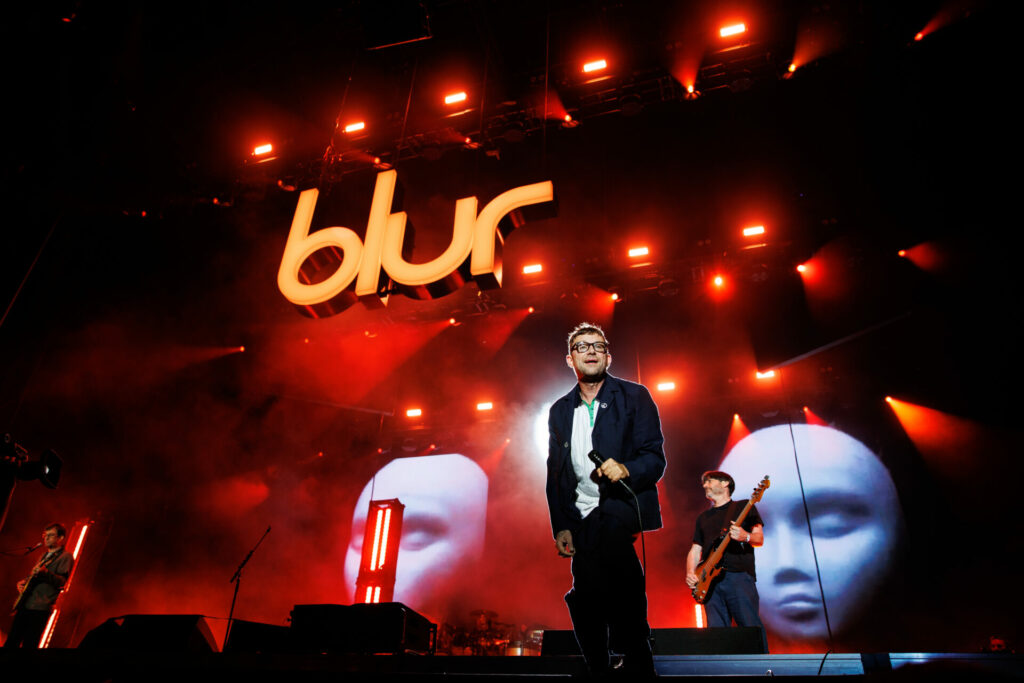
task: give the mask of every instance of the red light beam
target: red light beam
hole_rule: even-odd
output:
[[[734,414],[728,437],[722,453],[723,459],[734,446],[743,438],[751,433],[738,414]]]
[[[921,405],[915,404],[886,396],[886,401],[894,412],[904,430],[929,465],[950,478],[960,480],[985,466],[987,458],[1006,449],[1006,441],[992,429],[978,422]]]

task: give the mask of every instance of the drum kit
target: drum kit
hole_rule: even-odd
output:
[[[473,626],[469,628],[456,627],[449,624],[443,624],[438,636],[438,651],[456,655],[479,656],[540,656],[544,625],[518,626],[497,621],[498,614],[491,610],[479,609],[469,612]]]

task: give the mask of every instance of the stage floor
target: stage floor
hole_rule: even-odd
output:
[[[431,681],[455,679],[461,681],[552,680],[584,677],[584,666],[580,657],[489,657],[256,654],[194,654],[122,651],[86,651],[70,649],[62,650],[0,652],[0,672],[4,681],[73,680],[77,681],[230,680],[261,681],[382,680]],[[1006,654],[920,653],[846,653],[838,654],[760,655],[656,655],[656,669],[662,678],[764,677],[857,676],[910,678],[960,674],[980,678],[1018,678],[1024,676],[1024,657]]]

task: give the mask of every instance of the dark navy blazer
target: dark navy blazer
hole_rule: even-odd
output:
[[[656,406],[648,390],[642,385],[607,375],[596,399],[599,405],[592,433],[593,448],[605,459],[611,458],[626,466],[631,476],[626,480],[637,496],[644,530],[659,529],[662,523],[656,483],[663,475],[666,464],[660,420]],[[582,519],[575,505],[577,482],[570,455],[574,411],[581,401],[578,385],[553,404],[549,414],[549,448],[546,489],[553,536],[563,529],[578,534]],[[601,513],[618,516],[630,527],[638,531],[636,505],[631,495],[619,484],[612,484],[603,478],[599,480]]]

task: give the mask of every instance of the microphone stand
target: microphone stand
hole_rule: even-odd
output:
[[[228,645],[227,644],[233,621],[233,615],[239,591],[242,571],[253,555],[256,550],[271,531],[271,526],[268,525],[267,529],[246,556],[235,571],[228,583],[235,583],[233,594],[224,641],[224,646]]]
[[[0,551],[0,555],[16,557],[28,555],[43,546],[41,543],[34,546]]]

